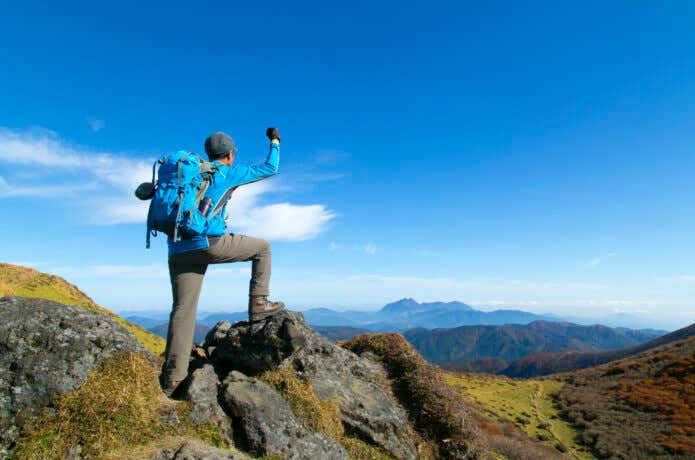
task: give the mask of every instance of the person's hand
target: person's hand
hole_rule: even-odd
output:
[[[271,141],[276,140],[279,142],[281,137],[280,132],[277,128],[271,127],[266,129],[266,135]]]

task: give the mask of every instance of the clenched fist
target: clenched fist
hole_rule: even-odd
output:
[[[281,137],[280,132],[277,128],[271,127],[266,129],[266,135],[271,141],[275,139],[277,139],[279,142]]]

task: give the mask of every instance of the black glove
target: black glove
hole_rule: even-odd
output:
[[[273,127],[267,128],[266,135],[271,141],[274,139],[280,140],[281,135],[278,129]]]

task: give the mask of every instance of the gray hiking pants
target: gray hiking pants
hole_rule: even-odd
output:
[[[271,251],[269,243],[265,240],[236,234],[228,234],[218,238],[209,238],[211,247],[177,254],[169,258],[169,270],[172,289],[173,303],[168,330],[163,371],[163,382],[170,383],[181,381],[187,376],[189,360],[194,334],[196,311],[203,280],[208,265],[245,261],[252,261],[252,272],[249,291],[249,295],[269,295],[269,281],[271,273]]]

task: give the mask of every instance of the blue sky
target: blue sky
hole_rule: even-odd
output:
[[[574,5],[540,2],[511,5],[507,2],[401,2],[351,2],[340,7],[314,2],[263,2],[262,6],[207,2],[202,6],[121,2],[117,5],[18,3],[5,6],[0,22],[0,128],[0,205],[6,217],[0,231],[1,259],[64,275],[104,305],[112,309],[168,308],[170,300],[163,239],[144,250],[143,206],[132,197],[133,186],[146,177],[150,162],[163,153],[180,148],[201,151],[204,137],[217,129],[229,132],[240,146],[238,160],[247,164],[262,160],[267,150],[264,128],[275,124],[284,132],[280,175],[244,190],[231,204],[231,230],[270,238],[274,252],[273,294],[297,308],[317,306],[373,308],[406,295],[421,300],[462,300],[484,308],[510,307],[568,315],[599,315],[625,311],[677,327],[695,319],[695,214],[692,207],[695,158],[695,34],[692,2],[584,2]],[[211,268],[200,308],[240,310],[245,306],[248,264]]]

